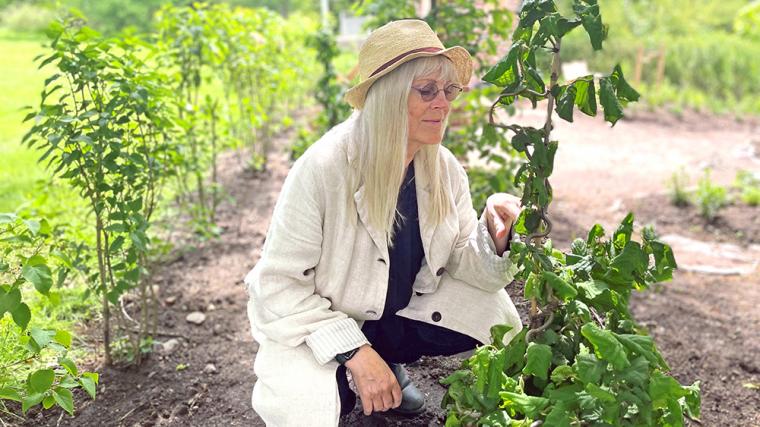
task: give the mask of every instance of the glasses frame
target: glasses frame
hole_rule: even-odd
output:
[[[424,102],[432,102],[437,96],[439,92],[444,91],[444,98],[450,102],[454,101],[463,91],[463,89],[459,84],[451,83],[441,90],[433,81],[420,88],[411,85],[412,89],[416,90]],[[435,91],[433,93],[431,87],[435,87]],[[449,91],[454,87],[454,93]]]

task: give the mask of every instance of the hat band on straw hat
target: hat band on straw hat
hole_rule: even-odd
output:
[[[425,47],[411,50],[401,54],[392,59],[381,66],[377,69],[369,76],[370,78],[386,69],[402,59],[407,56],[415,53],[422,52],[428,52],[433,53],[438,52],[444,50],[437,47]]]

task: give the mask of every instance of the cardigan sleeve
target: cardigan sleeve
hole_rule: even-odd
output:
[[[282,344],[295,347],[305,342],[311,348],[318,363],[324,364],[333,359],[335,355],[358,347],[368,342],[356,321],[345,314],[331,309],[331,302],[316,293],[315,268],[320,259],[322,242],[322,220],[324,213],[324,198],[319,178],[313,173],[314,167],[306,164],[308,156],[302,156],[294,165],[286,179],[275,207],[267,235],[261,259],[245,279],[253,307],[251,318],[253,327],[268,338]]]
[[[517,272],[517,267],[509,258],[509,250],[505,251],[501,256],[497,255],[495,245],[487,229],[485,211],[481,214],[479,221],[473,207],[467,174],[462,166],[456,161],[456,168],[459,177],[458,185],[454,185],[455,204],[459,221],[459,234],[447,264],[446,271],[453,277],[480,289],[495,292],[505,287],[514,277]]]

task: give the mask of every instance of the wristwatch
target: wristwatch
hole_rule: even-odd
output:
[[[360,348],[356,348],[346,352],[337,354],[335,357],[336,361],[341,365],[345,365],[345,363],[349,361],[358,352]]]

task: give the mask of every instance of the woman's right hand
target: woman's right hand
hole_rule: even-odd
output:
[[[398,382],[389,366],[370,345],[364,344],[359,350],[345,365],[351,371],[352,377],[358,390],[362,403],[364,414],[368,416],[373,412],[379,412],[398,407],[401,403],[402,392]]]

